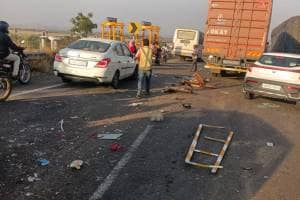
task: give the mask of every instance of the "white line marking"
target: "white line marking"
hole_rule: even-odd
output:
[[[143,134],[142,132],[130,147],[129,151],[125,154],[117,164],[106,178],[104,181],[97,189],[94,193],[89,199],[90,200],[98,200],[102,198],[105,193],[110,187],[118,176],[120,172],[126,165],[129,161],[135,152],[141,144],[148,134],[153,126],[149,125],[148,125],[144,131]]]
[[[14,94],[13,94],[9,97],[12,98],[19,96],[33,93],[38,92],[45,90],[54,88],[59,87],[65,85],[64,83],[60,83],[62,84],[58,84],[50,86],[39,88],[35,89],[22,92],[21,92]]]

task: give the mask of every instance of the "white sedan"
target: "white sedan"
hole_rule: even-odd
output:
[[[271,97],[293,101],[299,103],[300,101],[300,55],[295,54],[279,53],[264,53],[261,57],[257,62],[249,67],[245,78],[244,85],[244,92],[246,98],[251,99],[256,95],[268,96]]]
[[[124,43],[117,41],[106,40],[94,38],[84,38],[73,43],[58,52],[55,57],[54,68],[54,74],[62,79],[63,82],[70,82],[74,80],[90,81],[100,83],[111,83],[114,88],[118,88],[120,80],[130,77],[137,79],[138,67],[132,55],[127,47]]]

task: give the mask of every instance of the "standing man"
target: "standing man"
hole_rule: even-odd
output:
[[[148,39],[144,39],[143,42],[144,46],[138,50],[137,55],[136,53],[135,59],[139,61],[139,70],[138,83],[138,87],[137,98],[141,98],[143,84],[145,81],[145,85],[146,95],[150,95],[150,86],[152,71],[152,58],[153,54],[151,49],[149,46],[149,41]]]
[[[198,67],[197,64],[198,61],[199,47],[198,45],[194,45],[194,49],[192,55],[192,63],[193,67],[192,65],[192,70],[190,71],[195,72],[196,72]]]

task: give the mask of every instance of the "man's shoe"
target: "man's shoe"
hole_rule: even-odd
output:
[[[137,98],[139,99],[142,98],[140,94],[137,94],[136,97]]]

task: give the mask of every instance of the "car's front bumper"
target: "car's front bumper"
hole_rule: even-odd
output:
[[[286,83],[275,81],[266,80],[249,77],[246,77],[244,82],[243,91],[258,95],[281,99],[292,101],[300,101],[300,84],[298,85]],[[280,86],[281,90],[268,89],[264,88],[262,84],[269,84],[277,86]]]

